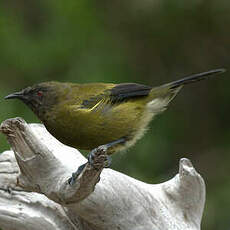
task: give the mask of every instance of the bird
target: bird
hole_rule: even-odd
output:
[[[30,108],[53,136],[61,142],[67,145],[78,149],[91,151],[88,158],[90,163],[93,164],[94,153],[100,149],[104,149],[107,155],[109,155],[127,149],[136,143],[145,133],[151,120],[158,114],[162,113],[167,107],[170,102],[185,85],[206,79],[213,75],[225,72],[225,68],[220,68],[196,74],[193,74],[171,82],[154,87],[136,83],[122,83],[118,84],[110,83],[90,83],[82,84],[52,81],[39,83],[8,95],[4,99],[12,99],[16,98],[20,100]],[[78,170],[74,176],[77,177],[84,167],[83,164]]]

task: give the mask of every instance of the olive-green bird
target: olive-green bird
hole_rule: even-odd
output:
[[[170,101],[172,100],[184,85],[201,80],[205,79],[211,75],[224,72],[224,69],[217,69],[193,75],[156,87],[152,87],[140,84],[132,83],[113,84],[101,83],[79,84],[71,83],[49,82],[40,83],[4,97],[7,99],[17,98],[24,102],[38,117],[43,123],[50,133],[64,144],[80,149],[93,151],[102,145],[105,147],[108,155],[118,151],[123,150],[133,145],[137,140],[141,138],[147,129],[148,125],[154,116],[165,110]],[[93,157],[90,157],[91,162]]]

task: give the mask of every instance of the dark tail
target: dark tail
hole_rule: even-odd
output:
[[[211,70],[209,71],[196,74],[193,74],[178,80],[172,82],[165,85],[165,86],[169,86],[172,89],[179,87],[179,86],[189,84],[198,81],[206,79],[216,74],[222,73],[226,71],[224,68],[219,69]]]

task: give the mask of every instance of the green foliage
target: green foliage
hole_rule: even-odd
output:
[[[38,1],[5,1],[1,4],[0,25],[0,98],[10,93],[32,84],[49,80],[68,81],[81,83],[86,82],[135,82],[148,84],[152,86],[167,82],[191,73],[204,71],[215,68],[222,67],[230,68],[229,64],[230,10],[230,2],[226,0],[214,1],[201,1],[197,0],[187,1],[176,0],[154,1],[119,0],[110,2],[103,0],[99,2],[84,0],[63,2],[59,0],[53,1]],[[145,137],[126,153],[120,154],[113,157],[113,168],[145,181],[153,183],[162,182],[177,172],[178,160],[182,157],[189,157],[205,179],[207,186],[207,201],[203,223],[203,229],[228,229],[230,225],[228,211],[230,204],[229,194],[230,190],[229,177],[230,143],[229,102],[230,98],[229,87],[230,81],[227,74],[184,88],[166,112],[155,119]],[[29,122],[39,122],[32,112],[19,101],[6,101],[0,99],[0,121],[11,117],[20,116]],[[0,152],[9,148],[4,137],[0,134]]]

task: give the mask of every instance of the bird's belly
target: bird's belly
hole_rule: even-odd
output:
[[[125,138],[127,141],[126,143],[118,145],[116,151],[130,146],[135,143],[135,141],[141,137],[145,129],[148,122],[145,122],[145,114],[142,107],[135,106],[131,107],[126,105],[122,107],[122,104],[105,113],[97,112],[90,112],[80,113],[74,117],[69,117],[60,123],[55,122],[51,126],[49,122],[46,126],[50,133],[63,143],[70,146],[80,149],[87,150],[91,150],[101,145],[106,144],[112,142],[121,138]]]
[[[133,129],[129,127],[128,128],[129,124],[124,123],[120,126],[115,125],[112,121],[105,121],[101,123],[90,121],[86,124],[79,124],[75,128],[74,125],[70,128],[59,129],[56,127],[54,128],[47,126],[48,131],[60,141],[64,144],[74,147],[78,149],[87,150],[91,150],[101,145],[109,143],[124,137],[130,139],[132,138]]]

